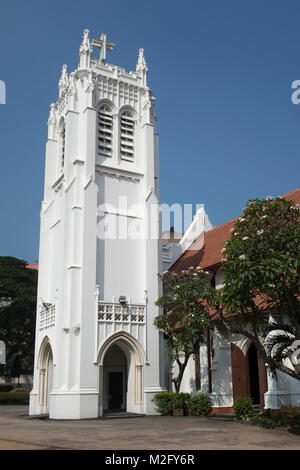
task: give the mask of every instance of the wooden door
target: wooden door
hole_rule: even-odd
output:
[[[240,348],[235,345],[231,343],[231,353],[232,375],[233,399],[243,396],[244,397],[249,396],[249,392],[248,367],[247,361],[243,353]]]

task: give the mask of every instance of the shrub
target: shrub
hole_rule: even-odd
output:
[[[190,395],[187,393],[175,393],[173,397],[172,396],[173,408],[182,409],[186,410],[188,408],[188,404],[190,400]]]
[[[262,414],[262,415],[251,416],[246,420],[252,424],[257,424],[263,426],[261,427],[273,428],[277,425],[279,425],[278,423],[274,422],[273,418],[271,417],[266,416]]]
[[[203,415],[205,416],[209,414],[212,410],[213,405],[213,401],[211,397],[208,395],[201,393],[191,398],[189,402],[189,407],[191,410],[193,415]]]
[[[159,393],[155,395],[152,401],[154,402],[157,407],[157,411],[163,415],[170,415],[172,414],[173,406],[173,398],[175,394],[175,392],[159,392]]]
[[[0,392],[0,406],[1,404],[12,405],[17,404],[24,405],[29,403],[29,394],[26,392]]]
[[[234,401],[233,406],[236,416],[239,419],[245,419],[250,418],[253,414],[253,401],[251,397],[237,397]]]
[[[265,427],[288,426],[294,429],[300,428],[300,408],[289,406],[282,406],[280,410],[272,410],[270,409],[264,410],[262,414],[255,416],[248,419],[250,423],[255,424],[259,424]]]
[[[280,413],[282,417],[283,423],[293,428],[300,428],[300,408],[294,407],[290,405],[286,405],[288,406],[281,406]]]

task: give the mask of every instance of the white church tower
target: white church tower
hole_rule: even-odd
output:
[[[105,34],[90,42],[89,31],[85,30],[79,52],[80,63],[77,69],[69,75],[65,64],[59,82],[59,98],[50,108],[46,154],[44,194],[41,211],[38,299],[34,375],[34,383],[30,398],[30,415],[46,414],[55,419],[74,419],[98,417],[110,409],[139,413],[154,414],[153,395],[162,390],[164,373],[161,359],[163,352],[163,339],[160,332],[152,324],[159,312],[155,302],[161,293],[157,273],[161,271],[161,246],[158,185],[158,137],[155,126],[156,116],[153,96],[147,84],[148,69],[143,49],[139,50],[136,71],[128,73],[123,68],[106,63],[106,52],[113,50],[114,44],[107,41]],[[92,49],[100,49],[100,57],[92,58]]]

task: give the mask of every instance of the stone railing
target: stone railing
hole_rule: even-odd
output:
[[[43,305],[40,311],[40,316],[39,329],[41,330],[55,325],[55,305],[49,304],[46,306]]]
[[[123,304],[111,302],[99,301],[98,306],[98,322],[108,322],[127,323],[144,324],[146,321],[146,308],[144,304]]]

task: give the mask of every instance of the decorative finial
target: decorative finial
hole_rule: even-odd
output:
[[[90,30],[86,29],[84,30],[83,39],[79,50],[80,60],[80,68],[89,68],[90,66],[90,58],[92,53],[92,49],[89,38],[89,31]]]
[[[59,84],[59,96],[61,96],[66,90],[67,89],[69,80],[68,81],[67,66],[68,65],[64,64],[62,70],[61,79],[60,77]]]
[[[55,105],[53,102],[50,106],[50,110],[48,122],[48,126],[52,126],[56,124],[55,111]]]
[[[146,86],[147,86],[147,81],[148,67],[145,58],[144,53],[144,49],[140,47],[139,52],[138,61],[136,67],[136,73],[141,74],[143,79],[143,85]]]
[[[48,138],[50,139],[54,139],[55,137],[55,127],[57,122],[55,110],[56,110],[56,106],[53,102],[50,106],[50,110],[48,122],[47,121],[48,127]]]

